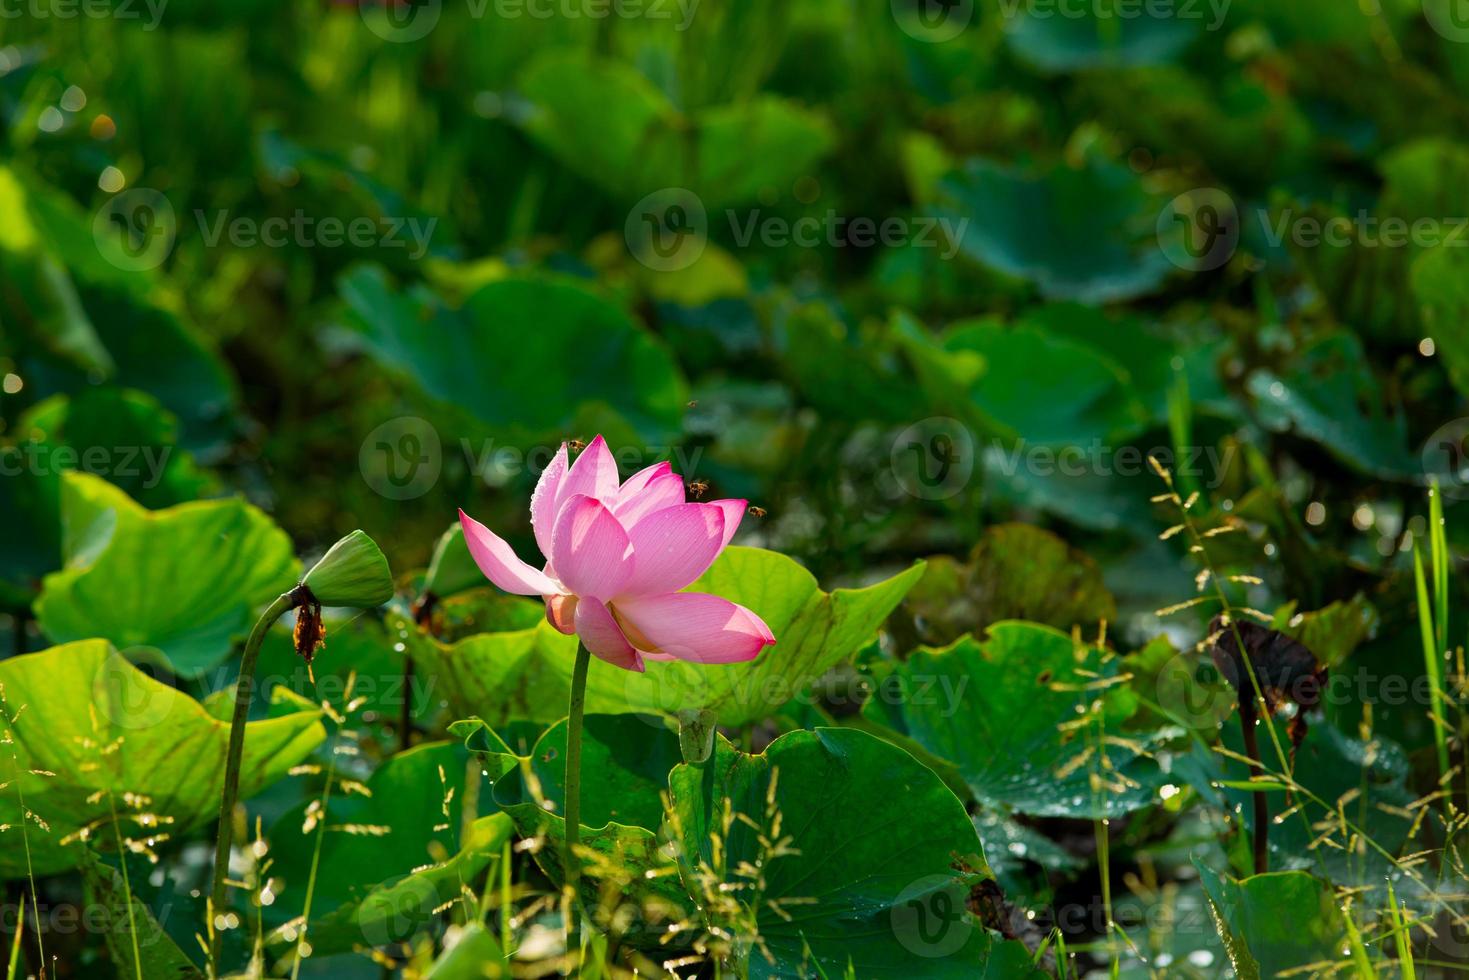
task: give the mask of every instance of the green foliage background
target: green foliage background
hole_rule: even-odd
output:
[[[229,966],[259,975],[454,977],[516,961],[553,963],[560,839],[558,753],[574,646],[543,623],[537,604],[493,594],[445,531],[460,506],[533,555],[526,505],[540,468],[560,443],[604,433],[626,475],[665,457],[708,493],[758,505],[704,584],[762,613],[782,641],[750,669],[657,665],[641,678],[593,669],[589,843],[601,862],[584,897],[609,908],[582,975],[913,976],[981,976],[1383,974],[1462,969],[1463,597],[1469,409],[1469,34],[1453,1],[761,0],[310,2],[175,0],[83,6],[36,0],[0,20],[0,607],[11,628],[0,645],[0,841],[10,909],[101,908],[108,928],[42,931],[60,976],[185,975],[200,968],[210,814],[238,648],[259,610],[340,536],[360,527],[383,547],[400,588],[384,608],[328,618],[328,640],[309,678],[280,628],[267,639],[252,732],[243,927],[230,930]],[[1251,786],[1233,700],[1200,644],[1221,603],[1301,639],[1334,681],[1293,757],[1283,716],[1259,731],[1272,823],[1268,875],[1252,874]],[[676,725],[697,708],[721,726],[710,763],[681,762]],[[958,944],[934,946],[914,915],[951,913]],[[310,881],[313,957],[299,958]]]

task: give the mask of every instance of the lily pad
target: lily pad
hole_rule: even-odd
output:
[[[300,569],[288,537],[262,512],[239,498],[189,503],[157,511],[148,511],[105,482],[86,474],[67,474],[62,485],[62,516],[68,540],[87,544],[67,549],[67,566],[46,578],[34,609],[43,631],[56,643],[101,636],[123,649],[146,647],[160,652],[167,668],[182,676],[197,676],[219,662],[248,630],[257,609],[293,585]]]
[[[511,819],[504,814],[493,814],[474,821],[455,855],[398,875],[370,888],[366,893],[321,915],[313,914],[306,933],[314,957],[406,942],[434,921],[444,907],[465,900],[465,888],[470,888],[487,866],[501,857],[512,834]],[[272,932],[264,941],[271,947],[290,947],[299,941],[301,924],[299,918]],[[472,905],[465,911],[471,916],[477,911]]]
[[[1092,153],[1080,167],[1061,165],[1037,174],[976,157],[938,181],[933,205],[958,228],[963,220],[962,252],[989,268],[1032,282],[1045,298],[1097,303],[1131,299],[1157,290],[1173,269],[1156,236],[1155,224],[1163,202],[1154,199],[1128,169]],[[1066,374],[1058,368],[1053,376]]]
[[[992,625],[983,644],[968,636],[943,649],[922,648],[892,669],[863,711],[870,720],[883,722],[934,755],[955,765],[977,800],[983,803],[1037,816],[1097,818],[1121,815],[1153,802],[1163,774],[1150,754],[1156,736],[1120,730],[1138,707],[1117,657],[1078,644],[1061,631],[1032,623],[1006,622]]]
[[[765,188],[785,188],[828,151],[834,140],[825,119],[784,99],[766,95],[733,104],[713,106],[685,114],[675,107],[649,80],[628,65],[590,60],[578,54],[558,53],[540,60],[521,79],[521,91],[536,105],[524,124],[531,135],[567,166],[626,203],[670,188],[689,188],[708,210],[750,202]]]
[[[658,922],[681,920],[686,903],[662,840],[664,813],[662,797],[668,785],[668,774],[681,759],[678,737],[656,720],[642,715],[585,715],[583,730],[580,852],[583,858],[583,897],[589,908],[600,908],[609,897],[615,907],[627,899],[636,907],[639,921],[658,929]],[[557,884],[565,880],[563,865],[566,729],[565,720],[545,731],[527,757],[516,756],[484,722],[473,719],[450,726],[479,757],[495,782],[494,799],[523,837],[542,840],[534,852],[539,865]]]
[[[966,908],[971,889],[989,877],[976,831],[961,803],[935,774],[900,749],[859,731],[820,728],[783,735],[759,755],[746,755],[719,738],[712,760],[701,766],[680,765],[669,778],[681,849],[680,874],[709,921],[741,939],[742,966],[751,978],[804,978],[812,976],[911,977],[1033,976],[1029,952],[1018,943],[998,942]]]
[[[1343,968],[1350,942],[1346,924],[1328,883],[1301,871],[1269,873],[1238,880],[1195,861],[1216,925],[1237,976],[1249,980],[1293,974],[1324,975]]]
[[[338,283],[355,337],[388,370],[406,378],[447,412],[462,413],[512,442],[562,441],[569,431],[602,431],[615,446],[638,435],[647,440],[665,437],[677,430],[686,397],[684,381],[667,349],[615,304],[567,280],[520,278],[491,282],[470,295],[461,308],[452,309],[428,291],[395,292],[381,268],[368,266],[348,271]],[[504,356],[515,350],[513,366]]]
[[[1014,523],[988,527],[965,565],[930,559],[924,576],[906,598],[902,607],[912,615],[921,641],[930,645],[946,645],[964,634],[1004,620],[1026,620],[1068,631],[1078,624],[1095,633],[1100,621],[1117,621],[1117,602],[1103,582],[1101,570],[1092,559],[1047,530],[1029,525]]]
[[[23,826],[36,875],[59,872],[81,864],[88,839],[103,849],[114,849],[113,808],[123,839],[139,846],[156,846],[218,816],[229,727],[186,695],[145,675],[102,640],[87,640],[0,661],[0,681],[13,745],[0,748],[0,768],[9,780],[13,752],[20,793],[0,793],[0,821],[11,844],[0,850],[0,876],[25,876],[26,856],[18,841]],[[244,798],[282,777],[326,737],[319,711],[283,692],[277,698],[278,716],[247,725],[239,789]],[[20,794],[28,813],[18,811]]]
[[[1324,336],[1298,351],[1289,367],[1281,373],[1262,371],[1251,376],[1248,389],[1256,397],[1262,422],[1278,432],[1289,429],[1319,444],[1346,465],[1361,472],[1389,478],[1410,479],[1421,473],[1421,462],[1407,449],[1407,430],[1404,418],[1392,409],[1357,336],[1341,330]]]
[[[105,935],[110,954],[120,976],[129,974],[163,980],[203,980],[205,974],[180,948],[162,927],[150,908],[129,891],[122,873],[93,854],[87,852],[81,870],[90,909],[99,910],[105,918],[101,923],[89,923],[90,929],[100,929]]]
[[[1042,13],[1033,13],[1022,0],[1006,0],[1021,11],[1007,20],[1006,35],[1011,48],[1024,60],[1045,71],[1064,72],[1104,67],[1159,64],[1173,60],[1204,33],[1205,21],[1175,16],[1120,16],[1115,8],[1122,5],[1098,3],[1088,7],[1083,16],[1056,16],[1056,7],[1044,7]]]
[[[325,818],[326,831],[315,876],[313,907],[319,912],[342,907],[357,907],[376,891],[426,865],[445,862],[462,849],[457,844],[464,821],[462,806],[467,797],[465,774],[469,755],[461,746],[448,742],[419,744],[386,760],[361,787],[351,792],[333,792]],[[276,876],[284,880],[278,899],[264,912],[273,922],[282,922],[301,913],[320,827],[314,823],[306,830],[306,803],[279,817],[267,835]],[[313,946],[321,950],[314,922],[311,928]],[[480,812],[489,812],[494,808],[481,805]]]

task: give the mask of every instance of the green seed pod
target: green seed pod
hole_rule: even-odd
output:
[[[361,530],[355,530],[337,542],[306,574],[301,583],[320,605],[370,608],[383,604],[393,597],[394,589],[388,563],[376,543]]]

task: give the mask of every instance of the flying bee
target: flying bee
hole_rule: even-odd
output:
[[[698,400],[690,400],[687,404],[687,409],[694,409],[699,405]]]
[[[588,445],[587,441],[580,438],[572,438],[567,441],[568,448],[574,452],[579,452],[585,449]]]
[[[697,498],[701,498],[706,491],[710,488],[708,482],[702,479],[698,479],[688,483],[688,490]]]
[[[753,516],[757,518],[762,518],[766,516],[768,512],[765,508],[755,505],[753,505],[748,508],[748,512]]]

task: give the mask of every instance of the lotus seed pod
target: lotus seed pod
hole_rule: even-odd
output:
[[[361,530],[355,530],[335,544],[307,573],[301,582],[320,605],[368,608],[378,606],[390,600],[395,590],[388,564],[377,544]]]

